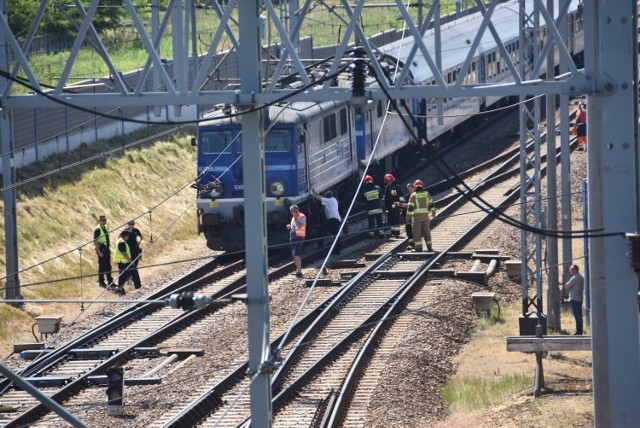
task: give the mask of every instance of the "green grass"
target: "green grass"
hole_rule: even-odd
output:
[[[501,316],[497,317],[493,316],[481,316],[474,322],[479,330],[485,330],[493,327],[498,324],[504,324],[504,320]]]
[[[149,227],[148,213],[140,223],[148,236],[152,233],[157,234],[186,209],[187,213],[158,245],[162,247],[166,241],[181,235],[194,236],[195,208],[191,204],[195,197],[194,191],[188,187],[171,198],[172,194],[195,178],[196,171],[194,150],[189,143],[190,135],[172,140],[149,143],[139,149],[132,149],[119,156],[110,157],[78,167],[71,173],[55,174],[26,186],[19,187],[17,208],[19,260],[20,269],[36,266],[20,275],[22,284],[80,275],[81,268],[84,275],[95,272],[97,262],[92,245],[88,245],[99,214],[106,213],[112,230],[129,219],[152,211],[152,221]],[[80,282],[75,280],[68,284],[63,282],[52,286],[36,286],[22,289],[25,296],[37,298],[52,298],[79,293]],[[126,138],[98,143],[85,150],[85,156],[121,146],[123,140],[140,138],[144,133],[140,132]],[[42,162],[20,170],[24,178],[56,168],[54,162]],[[63,164],[79,156],[77,152],[61,158]],[[68,253],[44,265],[39,263],[63,253]],[[5,257],[0,257],[0,269],[5,270]],[[0,238],[0,248],[5,246],[3,234]],[[156,208],[166,197],[171,199]],[[84,279],[93,285],[96,279]],[[1,218],[0,227],[4,227],[4,218]]]
[[[189,258],[186,248],[202,253],[207,251],[204,239],[196,234],[195,191],[187,185],[196,177],[195,149],[190,144],[191,134],[181,133],[160,141],[150,141],[121,153],[83,164],[70,171],[57,172],[45,178],[17,187],[18,257],[19,261],[21,293],[26,299],[93,299],[102,289],[97,288],[97,258],[91,243],[98,216],[103,213],[107,215],[112,232],[118,232],[117,227],[132,218],[140,216],[136,224],[146,238],[142,245],[146,250],[141,266],[147,267],[156,263]],[[0,303],[0,353],[8,354],[13,343],[33,339],[30,332],[34,317],[42,314],[61,313],[65,315],[64,322],[74,319],[80,311],[80,305],[45,304],[28,303],[22,311]],[[142,139],[151,133],[159,131],[157,126],[154,130],[140,131],[126,137],[113,138],[109,141],[102,141],[83,149],[84,158]],[[24,179],[56,169],[60,165],[80,160],[80,153],[73,153],[28,166],[19,170],[19,175]],[[143,283],[166,272],[170,267],[141,268]],[[6,258],[3,254],[0,258],[0,271],[6,272]],[[5,248],[5,235],[0,233],[0,248]],[[0,220],[0,228],[4,229],[4,216]],[[5,288],[1,287],[0,295],[4,296]],[[151,235],[154,239],[153,245],[149,245]]]
[[[504,376],[496,375],[496,380],[490,380],[478,378],[471,378],[457,379],[448,383],[443,389],[442,393],[449,406],[452,411],[466,411],[484,408],[492,405],[517,392],[522,390],[531,384],[531,377],[524,374],[509,374]]]

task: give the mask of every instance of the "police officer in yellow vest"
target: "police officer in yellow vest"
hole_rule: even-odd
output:
[[[117,292],[120,294],[125,294],[124,287],[127,280],[131,277],[135,288],[137,289],[141,287],[141,283],[139,275],[135,265],[132,261],[131,254],[131,250],[127,242],[130,234],[126,229],[121,232],[115,248],[113,261],[118,264],[119,271],[118,286]]]
[[[109,227],[107,225],[107,219],[105,215],[99,215],[99,223],[94,230],[93,240],[96,253],[98,256],[98,267],[99,285],[104,288],[113,283],[113,279],[111,273],[110,233]]]
[[[428,251],[433,251],[431,238],[429,213],[435,218],[435,205],[432,198],[428,192],[422,188],[425,187],[420,179],[414,181],[415,191],[409,198],[407,220],[411,219],[412,225],[414,248],[415,251],[422,251],[422,241],[424,237]]]

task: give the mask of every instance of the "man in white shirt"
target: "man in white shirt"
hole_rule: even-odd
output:
[[[339,213],[338,202],[334,196],[333,192],[329,190],[324,192],[324,196],[319,195],[314,189],[311,189],[310,194],[323,205],[327,222],[323,226],[320,232],[320,236],[325,236],[329,234],[334,235],[338,235],[342,221],[341,217]],[[341,255],[341,243],[338,237],[333,254],[336,255]],[[323,242],[321,238],[318,242],[318,247],[323,247]]]
[[[580,273],[577,265],[574,264],[570,266],[571,279],[565,284],[565,288],[569,290],[570,303],[576,323],[576,335],[583,335],[583,325],[582,306],[584,291],[584,279]]]

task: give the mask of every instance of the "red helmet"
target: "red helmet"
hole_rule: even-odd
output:
[[[391,174],[386,174],[384,177],[384,181],[386,184],[390,184],[394,182],[395,181],[395,177]]]
[[[412,184],[416,187],[424,187],[424,186],[423,182],[419,179],[418,179]]]
[[[374,178],[369,175],[365,175],[367,176],[364,176],[364,183],[373,183],[374,180],[372,179]]]

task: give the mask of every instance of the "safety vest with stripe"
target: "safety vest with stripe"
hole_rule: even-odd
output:
[[[423,191],[417,191],[411,195],[408,210],[413,214],[427,214],[431,211],[435,209],[435,206],[432,198],[428,192],[421,190]]]
[[[299,212],[298,212],[297,216],[294,220],[292,217],[291,226],[291,230],[295,231],[295,235],[298,237],[305,238],[306,234],[306,217],[303,213]],[[296,225],[296,219],[299,224],[301,225],[298,227]]]
[[[120,238],[119,238],[116,244],[116,245],[113,258],[113,262],[116,263],[129,263],[131,260],[131,254],[130,249],[128,244],[124,239]],[[129,257],[128,261],[121,252],[119,248],[119,244],[122,242],[125,243],[126,247],[126,252]]]
[[[381,191],[380,187],[372,183],[367,183],[369,184],[365,184],[362,194],[366,202],[367,215],[371,215],[382,214],[383,212],[382,206]]]
[[[99,225],[97,225],[95,229],[100,231],[100,234],[96,241],[98,244],[102,244],[108,246],[108,235],[110,232],[109,227],[105,224],[104,229]]]

